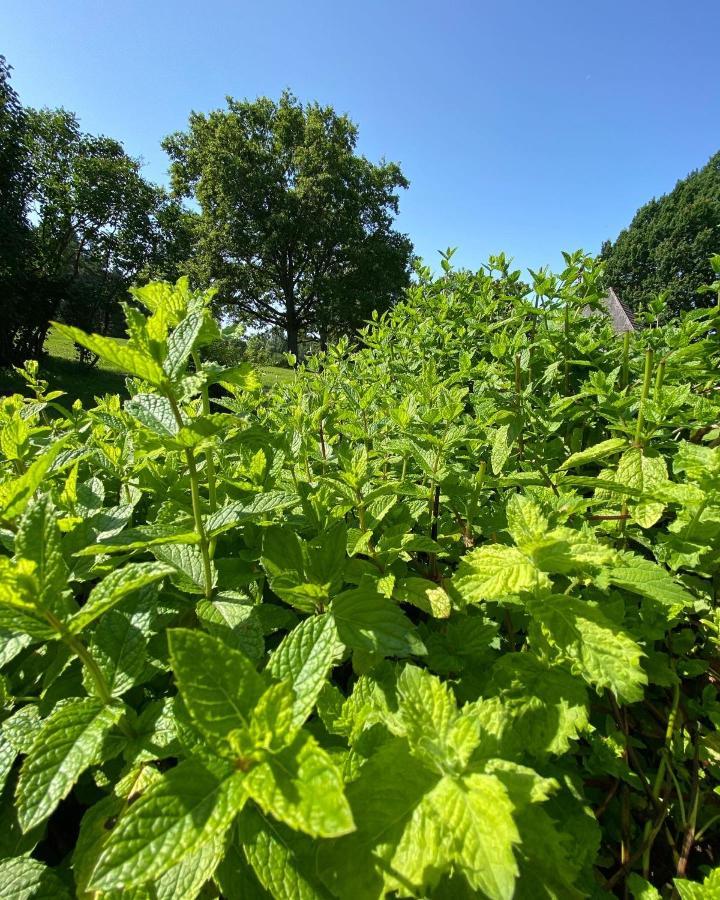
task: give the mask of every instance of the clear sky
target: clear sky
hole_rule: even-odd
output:
[[[83,129],[121,139],[130,153],[146,160],[146,175],[159,182],[166,179],[166,158],[158,143],[165,134],[184,127],[191,109],[206,111],[224,105],[224,97],[277,96],[288,86],[303,100],[317,100],[349,114],[359,126],[361,153],[398,161],[412,184],[402,196],[399,227],[410,235],[419,254],[435,265],[437,249],[457,245],[459,262],[476,268],[492,253],[505,249],[521,266],[560,265],[560,249],[597,251],[604,238],[614,238],[643,202],[672,188],[677,179],[705,163],[720,145],[720,0],[469,0],[438,2],[399,0],[194,0],[1,0],[0,5],[0,49],[14,68],[13,83],[26,105],[64,106],[78,113]]]

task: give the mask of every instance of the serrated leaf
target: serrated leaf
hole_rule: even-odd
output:
[[[227,646],[241,651],[252,660],[258,660],[262,657],[264,649],[263,633],[259,607],[248,602],[232,599],[223,599],[221,595],[211,601],[201,600],[196,607],[196,614],[209,634],[222,639]]]
[[[294,505],[297,501],[297,495],[279,491],[272,491],[261,494],[246,502],[232,502],[227,504],[208,517],[205,524],[207,534],[211,537],[216,536],[244,522],[262,520],[266,518],[268,513]]]
[[[155,562],[127,563],[124,567],[115,570],[108,575],[92,589],[85,605],[69,621],[69,629],[73,634],[77,634],[90,623],[134,592],[171,574],[173,570],[170,566]]]
[[[11,520],[22,513],[33,495],[43,482],[52,465],[65,445],[68,438],[64,438],[54,444],[37,458],[33,462],[22,475],[4,482],[0,486],[0,508],[5,519]]]
[[[286,636],[272,655],[268,667],[270,674],[278,680],[290,680],[294,693],[293,722],[298,725],[302,724],[312,711],[318,696],[333,666],[342,653],[343,647],[339,639],[335,622],[330,614],[306,618]]]
[[[548,576],[534,565],[532,560],[517,548],[498,544],[485,546],[473,551],[462,558],[452,583],[467,603],[476,603],[486,600],[501,600],[524,591],[534,591],[547,588],[551,585]]]
[[[19,523],[15,541],[15,555],[35,563],[34,575],[37,580],[39,588],[38,598],[40,605],[62,615],[68,609],[60,595],[67,586],[68,575],[62,552],[61,538],[54,506],[48,494],[30,502]]]
[[[565,470],[582,466],[588,463],[602,460],[624,449],[627,445],[627,440],[624,438],[611,438],[584,450],[574,453],[560,465],[559,470]]]
[[[668,606],[686,607],[693,604],[694,598],[686,589],[676,582],[667,571],[651,561],[625,552],[622,556],[623,565],[602,572],[602,578],[619,587],[631,592]]]
[[[200,894],[202,888],[212,877],[224,853],[224,840],[220,834],[185,856],[177,863],[165,872],[152,884],[153,900],[195,900]]]
[[[570,661],[575,671],[597,689],[610,688],[622,701],[630,703],[642,699],[644,687],[647,683],[647,677],[640,664],[643,651],[631,637],[594,606],[576,598],[564,595],[551,595],[533,600],[528,606],[531,616],[538,626],[545,641],[561,658]]]
[[[507,503],[506,511],[508,522],[508,530],[514,541],[519,545],[532,541],[543,538],[549,530],[548,520],[536,502],[520,494],[514,494]]]
[[[182,372],[203,326],[204,318],[204,312],[190,312],[171,333],[167,341],[167,355],[163,364],[164,369],[169,378],[176,379]]]
[[[494,663],[489,683],[483,691],[483,698],[478,704],[477,712],[484,736],[483,747],[487,747],[490,735],[496,744],[486,754],[511,759],[525,754],[542,758],[550,754],[558,755],[567,751],[571,740],[577,739],[588,724],[589,709],[587,691],[583,683],[564,669],[550,666],[532,653],[515,653],[504,654]]]
[[[125,409],[139,421],[154,433],[162,437],[172,437],[178,433],[179,425],[175,418],[170,402],[166,397],[156,394],[138,394],[125,403]]]
[[[346,886],[351,883],[357,900],[373,900],[382,895],[387,873],[395,873],[406,889],[409,883],[421,897],[424,884],[435,881],[443,867],[439,844],[439,834],[417,843],[411,838],[422,831],[422,825],[428,818],[422,802],[440,779],[438,773],[429,770],[410,754],[405,741],[396,739],[384,744],[362,767],[358,778],[347,786],[347,793],[357,825],[357,832],[339,840],[321,843],[318,849],[318,873],[336,897],[342,896]],[[430,821],[440,821],[434,814]]]
[[[126,341],[94,334],[88,334],[76,327],[53,322],[54,329],[68,339],[79,344],[124,371],[159,386],[165,381],[165,376],[161,366],[146,352],[136,349]]]
[[[146,665],[147,640],[141,629],[131,616],[119,610],[111,609],[103,615],[93,633],[89,648],[103,675],[112,696],[119,697],[132,687]]]
[[[461,779],[445,776],[428,796],[428,803],[443,825],[443,852],[453,860],[463,873],[471,886],[493,900],[512,900],[518,871],[513,850],[521,839],[513,818],[513,805],[503,784],[493,775],[471,774]]]
[[[314,843],[254,810],[246,809],[239,822],[239,839],[243,852],[262,885],[274,897],[281,897],[285,900],[330,900],[330,896],[314,876]]]
[[[93,543],[75,552],[76,557],[96,556],[105,553],[131,552],[137,550],[141,550],[158,545],[173,544],[195,544],[199,542],[199,536],[191,529],[178,529],[176,525],[156,524],[126,529],[119,534],[108,538],[100,543]]]
[[[353,817],[343,791],[343,781],[340,773],[327,753],[307,732],[301,731],[291,745],[261,762],[248,772],[245,783],[248,793],[264,811],[293,828],[315,837],[334,837],[351,832],[354,828]]]
[[[89,890],[124,890],[158,878],[187,856],[226,832],[245,801],[246,794],[243,785],[243,777],[229,769],[222,775],[215,774],[195,760],[187,760],[169,771],[133,804],[117,825],[99,858],[89,884]]]
[[[66,887],[53,871],[42,863],[29,857],[18,857],[0,860],[0,884],[3,900],[70,900],[70,894]]]
[[[245,655],[224,645],[222,641],[201,632],[187,629],[173,629],[167,635],[173,669],[180,694],[192,719],[203,732],[224,740],[233,730],[246,728],[253,708],[265,690],[265,681]]]
[[[392,596],[399,602],[409,603],[436,618],[445,619],[449,617],[452,609],[451,599],[443,587],[427,579],[415,577],[408,577],[399,580],[393,587]]]
[[[106,705],[93,698],[75,698],[56,708],[46,720],[36,736],[21,769],[17,792],[18,818],[25,832],[48,817],[63,798],[67,796],[82,772],[98,761],[103,742],[109,730],[122,716],[122,705]]]
[[[204,565],[201,551],[198,546],[184,543],[164,543],[151,546],[151,552],[157,559],[173,567],[175,571],[172,577],[173,582],[182,590],[188,593],[204,594],[205,589]],[[210,565],[214,579],[216,575],[214,565]]]
[[[373,584],[346,591],[334,598],[331,610],[341,642],[354,649],[389,656],[403,657],[415,654],[422,655],[426,650],[412,623],[397,605],[377,592]]]
[[[491,450],[491,466],[493,474],[498,475],[503,469],[509,457],[512,450],[513,443],[509,436],[510,430],[510,425],[504,425],[496,430],[493,440]]]
[[[634,447],[625,451],[619,461],[616,474],[616,478],[619,483],[635,489],[642,494],[652,493],[653,489],[663,484],[667,479],[667,467],[663,457],[650,455],[643,449]],[[629,509],[634,520],[643,528],[649,528],[657,522],[664,510],[664,504],[653,499],[641,498],[638,502],[629,504]]]
[[[464,769],[479,741],[477,716],[472,711],[459,713],[451,686],[430,673],[415,666],[406,665],[398,681],[398,720],[401,726],[401,731],[407,738],[412,752],[429,765],[443,772],[449,768],[460,771]]]

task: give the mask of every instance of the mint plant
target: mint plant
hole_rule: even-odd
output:
[[[136,288],[125,308],[128,336],[121,341],[58,325],[68,338],[126,371],[129,400],[98,396],[94,408],[68,407],[30,362],[22,372],[28,391],[0,401],[0,882],[2,897],[275,898],[489,897],[710,896],[716,881],[714,848],[720,835],[717,575],[720,544],[719,308],[696,310],[671,323],[617,338],[601,312],[602,267],[581,253],[566,254],[563,273],[535,272],[526,286],[501,255],[478,273],[455,271],[448,251],[438,279],[421,267],[404,302],[301,366],[292,381],[265,391],[251,365],[223,366],[212,359],[224,336],[211,315],[212,292],[191,291],[187,281]]]

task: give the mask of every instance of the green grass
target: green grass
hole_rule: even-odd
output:
[[[117,393],[123,397],[127,397],[124,374],[113,365],[100,361],[93,368],[78,361],[72,342],[51,328],[45,344],[46,355],[40,362],[40,375],[49,382],[51,389],[63,391],[67,396],[59,401],[69,405],[79,398],[87,409],[94,405],[94,397]],[[294,375],[293,370],[272,366],[259,368],[264,387],[292,381]],[[11,370],[0,370],[0,394],[16,392],[24,394],[26,385],[22,378]]]

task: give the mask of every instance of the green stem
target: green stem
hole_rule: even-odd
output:
[[[673,700],[665,734],[664,750],[668,753],[670,752],[679,707],[680,693],[679,683],[674,686],[673,693]],[[645,825],[643,836],[644,851],[642,864],[644,877],[648,877],[650,865],[650,854],[652,847],[651,833],[652,824],[649,820]],[[666,768],[666,754],[662,753],[653,785],[653,797],[658,801],[665,778]]]
[[[522,391],[522,384],[521,361],[520,354],[515,354],[515,389],[517,401],[518,415],[520,422],[520,432],[518,438],[519,457],[522,461],[524,449],[523,416]]]
[[[644,424],[644,419],[645,405],[649,395],[652,375],[653,355],[652,349],[646,350],[644,378],[643,385],[639,407],[634,443],[635,447],[642,447],[642,431]]]
[[[631,331],[626,331],[623,336],[623,346],[622,369],[622,389],[627,388],[629,381],[629,352]]]
[[[58,633],[60,637],[81,661],[93,682],[97,695],[106,706],[111,702],[113,698],[106,679],[93,655],[85,645],[80,637],[69,633],[62,622],[51,611],[45,610],[45,617],[53,629]],[[127,738],[132,739],[136,736],[125,720],[121,719],[118,724],[119,728]]]
[[[207,478],[208,486],[208,507],[211,514],[215,512],[217,508],[217,482],[214,456],[212,448],[208,448],[205,452]],[[207,384],[203,384],[201,395],[203,414],[208,417],[211,411]],[[198,352],[193,352],[192,356],[196,371],[199,372],[201,367],[201,362]],[[209,557],[213,559],[216,547],[216,538],[211,538],[209,544]]]
[[[666,358],[663,358],[660,362],[656,374],[653,397],[656,402],[660,399],[660,394],[664,381],[666,365]]]
[[[199,544],[203,563],[205,599],[210,600],[213,592],[213,586],[212,565],[209,544],[202,516],[202,510],[199,487],[199,481],[195,458],[192,448],[185,448],[185,455],[190,477],[192,506],[195,529],[199,537]],[[181,413],[172,391],[168,388],[166,393],[179,429],[184,425]]]

